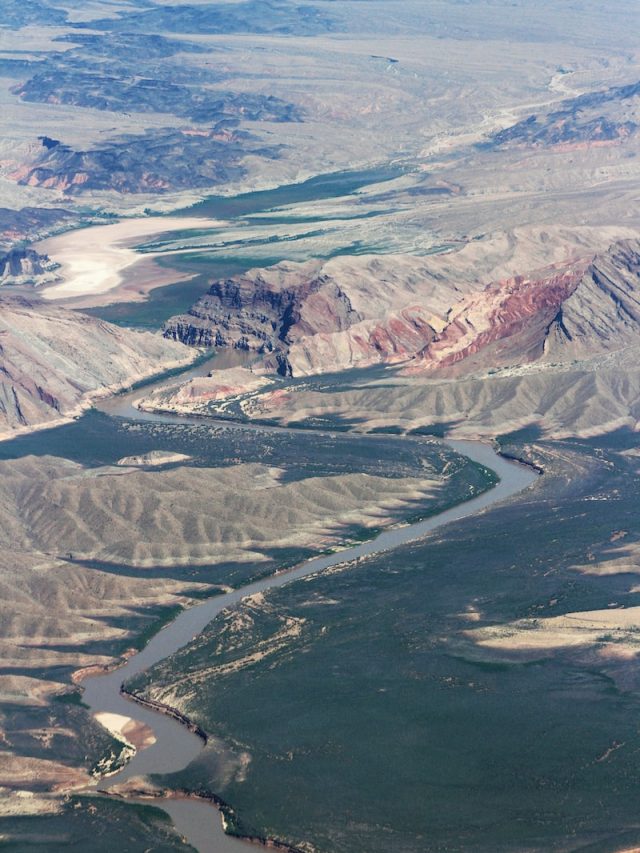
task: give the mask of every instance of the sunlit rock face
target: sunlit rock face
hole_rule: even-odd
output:
[[[172,318],[165,326],[165,336],[188,344],[246,349],[260,354],[263,371],[298,376],[380,364],[402,364],[406,374],[439,371],[458,373],[557,358],[564,360],[608,350],[627,343],[639,334],[640,305],[638,301],[640,246],[636,240],[624,240],[597,254],[588,254],[526,274],[508,276],[485,284],[480,268],[474,281],[473,269],[442,279],[437,262],[404,256],[350,258],[300,264],[285,263],[214,284],[187,314]]]
[[[116,388],[155,373],[164,368],[188,362],[192,356],[181,347],[152,333],[134,333],[85,315],[16,298],[2,298],[0,306],[0,436],[5,437],[15,431],[62,419],[77,414],[88,405],[94,395],[112,392]]]
[[[233,347],[261,352],[265,370],[294,375],[303,375],[383,363],[394,363],[405,360],[424,348],[443,324],[454,294],[465,292],[469,286],[439,280],[439,275],[428,268],[424,259],[402,256],[364,257],[335,258],[329,262],[286,263],[213,284],[208,293],[186,314],[172,318],[165,326],[165,335],[189,344]]]

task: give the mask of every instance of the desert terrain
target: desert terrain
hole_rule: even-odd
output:
[[[638,4],[422,0],[314,0],[306,4],[252,0],[6,1],[0,28],[0,107],[8,119],[0,137],[0,643],[0,846],[23,851],[80,849],[193,850],[175,804],[201,802],[204,828],[221,807],[227,834],[267,840],[304,853],[371,853],[390,849],[496,851],[631,850],[640,844],[635,824],[638,678],[637,438],[640,421],[640,65]],[[108,796],[95,796],[95,786],[159,741],[137,716],[84,705],[84,678],[134,659],[167,624],[207,600],[468,500],[495,485],[495,475],[440,442],[446,437],[481,440],[542,474],[529,489],[411,542],[340,565],[238,602],[125,687],[137,700],[170,709],[200,732],[207,745],[184,769],[129,779]],[[172,798],[172,820],[139,794]]]

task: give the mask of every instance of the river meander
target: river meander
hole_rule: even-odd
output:
[[[493,470],[500,478],[496,486],[480,495],[443,512],[416,523],[387,529],[372,540],[312,559],[294,568],[263,579],[185,610],[173,621],[156,634],[143,650],[129,659],[125,665],[110,673],[89,678],[83,683],[84,691],[83,699],[93,712],[108,712],[131,717],[153,729],[157,741],[151,747],[137,753],[125,768],[102,783],[102,790],[136,776],[154,773],[170,773],[183,769],[195,758],[203,747],[203,740],[181,723],[162,713],[138,705],[121,693],[121,685],[131,677],[146,670],[189,643],[223,610],[234,606],[244,597],[279,587],[333,566],[394,548],[422,537],[439,527],[477,513],[520,492],[536,479],[536,474],[528,467],[507,460],[497,454],[491,446],[476,441],[447,441],[454,450]],[[231,853],[247,847],[246,843],[225,834],[220,820],[209,803],[195,800],[163,800],[155,802],[169,813],[178,829],[200,853]],[[142,393],[134,391],[100,403],[101,410],[111,415],[161,422],[202,423],[202,419],[139,412],[131,403]],[[202,364],[181,377],[207,372],[209,365]],[[252,428],[239,423],[237,429]],[[398,441],[413,440],[398,437]]]

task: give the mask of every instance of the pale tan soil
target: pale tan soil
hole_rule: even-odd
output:
[[[27,790],[12,790],[0,787],[0,816],[24,816],[54,814],[61,813],[64,804],[61,799],[39,795]]]
[[[602,575],[610,575],[627,573],[640,574],[640,544],[636,541],[624,542],[620,545],[607,549],[605,554],[599,555],[588,554],[589,561],[577,567],[583,574]],[[633,590],[636,591],[640,590],[640,585]]]
[[[166,218],[127,219],[117,223],[75,230],[34,244],[36,250],[47,255],[61,266],[55,271],[62,282],[41,287],[40,293],[47,300],[64,300],[67,306],[77,308],[109,304],[121,301],[138,301],[144,299],[151,290],[189,277],[155,265],[149,255],[141,255],[133,248],[146,240],[171,231],[192,228],[217,227],[223,223],[205,218]]]
[[[232,400],[246,394],[253,393],[272,384],[272,379],[257,375],[247,368],[235,367],[224,370],[212,371],[209,376],[194,378],[185,383],[158,389],[136,401],[136,407],[145,411],[166,411],[185,414],[206,414],[208,403],[223,400]]]
[[[251,397],[243,408],[248,416],[258,418],[278,418],[284,423],[310,418],[339,417],[356,421],[356,430],[395,426],[409,430],[441,423],[446,424],[450,433],[457,438],[492,437],[532,425],[538,425],[550,436],[557,437],[598,435],[624,426],[638,429],[640,422],[640,390],[639,345],[603,356],[574,363],[519,365],[498,370],[489,369],[461,378],[399,377],[391,373],[387,382],[378,380],[344,392],[323,393],[301,386],[295,389],[278,390]]]
[[[12,704],[24,704],[36,706],[46,706],[49,702],[59,691],[59,687],[52,683],[36,678],[23,675],[14,675],[6,674],[0,677],[0,702],[8,702]]]
[[[65,764],[45,759],[35,758],[3,752],[3,759],[0,768],[0,786],[20,787],[32,785],[46,785],[52,790],[67,790],[82,787],[90,783],[91,779],[90,775],[81,769],[71,767]]]
[[[282,484],[279,470],[257,464],[243,464],[228,468],[176,468],[154,472],[135,469],[123,475],[122,468],[83,469],[81,465],[48,457],[39,460],[29,457],[0,465],[0,494],[14,505],[10,518],[14,546],[21,542],[49,554],[143,566],[195,564],[237,560],[264,560],[268,549],[304,545],[321,548],[338,542],[346,525],[377,526],[390,520],[392,513],[429,494],[439,486],[432,478],[389,479],[361,474],[320,477]]]
[[[190,600],[184,593],[207,587],[199,584],[180,584],[176,581],[156,579],[152,586],[145,581],[86,569],[32,550],[16,551],[2,557],[0,564],[0,591],[2,595],[2,628],[0,636],[0,653],[6,667],[16,667],[69,665],[75,667],[96,665],[107,666],[114,660],[107,655],[96,655],[83,650],[86,644],[97,638],[114,641],[125,640],[129,635],[126,630],[107,626],[103,620],[113,617],[127,618],[132,599],[139,605],[175,605]],[[2,674],[0,678],[0,693],[24,704],[44,705],[53,693],[65,691],[63,683]],[[69,650],[59,651],[58,645],[65,645]]]
[[[117,714],[105,712],[101,712],[94,715],[96,720],[105,728],[118,739],[135,750],[142,750],[154,744],[156,740],[152,730],[147,726],[129,717]]]
[[[124,457],[118,460],[116,465],[126,467],[154,467],[172,463],[184,462],[191,459],[190,455],[179,453],[174,453],[167,451],[152,451],[141,455]]]
[[[188,605],[190,593],[207,589],[207,585],[154,578],[153,582],[86,568],[66,558],[93,558],[142,566],[266,560],[266,550],[285,546],[336,547],[344,538],[345,525],[377,526],[388,522],[395,511],[410,508],[413,501],[435,492],[444,482],[430,478],[388,479],[355,474],[283,483],[280,469],[251,463],[228,468],[123,469],[117,466],[92,469],[55,457],[28,457],[0,463],[0,651],[4,667],[39,668],[68,666],[83,674],[113,667],[117,663],[113,656],[86,651],[92,641],[125,643],[131,636],[129,630],[112,625],[145,605]],[[38,780],[54,788],[74,788],[90,782],[87,772],[52,761],[19,756],[6,741],[0,785],[26,787]],[[69,683],[39,677],[0,675],[0,697],[7,702],[38,706],[46,705],[54,695],[69,691]],[[149,732],[132,725],[128,720],[108,717],[99,720],[133,748],[142,748],[150,742]],[[62,731],[52,726],[33,733],[44,745]],[[298,627],[284,626],[281,642],[288,643]]]
[[[599,654],[626,659],[635,658],[640,654],[640,607],[621,608],[613,607],[604,610],[569,613],[554,617],[525,619],[495,627],[491,626],[471,630],[466,633],[481,648],[522,653],[530,657],[548,656],[559,650],[600,647]]]

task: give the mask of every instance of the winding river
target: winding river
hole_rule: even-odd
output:
[[[153,773],[169,773],[182,769],[194,759],[203,747],[202,739],[174,719],[135,703],[120,692],[123,682],[169,656],[195,638],[217,614],[249,595],[285,585],[298,579],[338,564],[390,549],[424,536],[438,527],[476,513],[523,490],[537,478],[532,469],[502,458],[488,445],[476,441],[447,441],[454,450],[494,470],[501,480],[495,487],[475,498],[415,524],[389,528],[372,540],[310,560],[290,570],[279,573],[187,609],[157,634],[142,651],[130,658],[124,666],[108,674],[87,678],[83,683],[83,699],[93,712],[109,712],[133,718],[153,729],[157,741],[152,746],[137,752],[128,765],[100,785],[100,791],[133,777]],[[143,802],[156,804],[169,813],[177,828],[200,853],[238,853],[241,849],[248,850],[249,844],[226,835],[211,805],[203,800],[160,800]],[[202,424],[202,419],[145,413],[133,408],[132,403],[143,392],[135,391],[102,402],[99,408],[111,415],[131,417],[141,420]],[[206,363],[182,375],[181,379],[207,372],[211,367]],[[254,426],[233,425],[240,430]],[[260,426],[261,429],[284,429]]]

